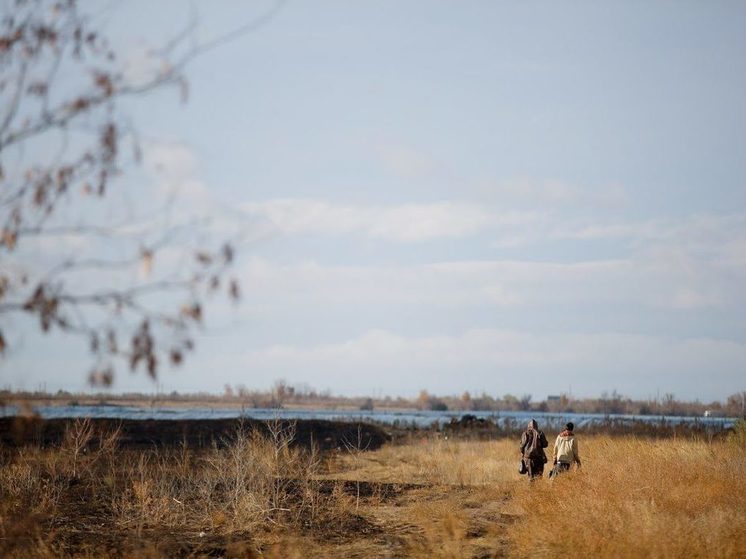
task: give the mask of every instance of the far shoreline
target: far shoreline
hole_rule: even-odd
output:
[[[300,394],[286,388],[286,393],[266,392],[247,392],[241,395],[191,394],[147,394],[75,393],[60,391],[56,393],[0,391],[0,409],[10,406],[26,409],[40,407],[127,407],[141,409],[170,409],[177,410],[198,409],[227,410],[276,409],[286,411],[318,411],[396,413],[442,412],[450,414],[489,413],[499,414],[516,412],[555,415],[572,414],[607,416],[672,417],[699,418],[733,420],[744,416],[744,401],[736,402],[734,396],[729,397],[725,405],[719,402],[704,403],[675,401],[669,394],[665,402],[633,400],[614,393],[612,397],[573,399],[567,396],[550,397],[543,401],[532,401],[530,396],[524,395],[520,400],[510,395],[499,398],[485,395],[471,397],[467,391],[461,396],[435,396],[423,391],[417,399],[389,396],[380,398],[333,396],[327,393]]]

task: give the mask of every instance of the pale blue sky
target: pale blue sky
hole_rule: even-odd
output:
[[[683,398],[719,399],[746,387],[746,33],[746,5],[738,2],[314,2],[290,0],[264,27],[204,55],[189,67],[190,101],[181,106],[174,90],[136,101],[126,107],[150,145],[143,170],[131,178],[181,188],[183,208],[250,231],[237,268],[245,296],[239,309],[214,308],[197,351],[184,368],[162,373],[163,389],[221,391],[225,383],[265,388],[278,378],[346,394],[413,394],[419,391],[513,393],[594,395],[614,389],[637,398],[670,391]],[[147,63],[142,45],[158,45],[189,18],[186,2],[121,2],[100,17],[137,70]],[[74,344],[52,339],[43,354],[20,350],[2,366],[6,383],[16,386],[81,389],[87,361]],[[212,37],[269,9],[271,2],[195,2],[202,19],[197,38]],[[153,389],[146,376],[121,373],[114,389]]]

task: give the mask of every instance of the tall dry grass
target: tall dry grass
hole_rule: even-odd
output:
[[[713,442],[679,439],[651,441],[628,437],[611,439],[599,436],[580,438],[583,468],[558,477],[555,481],[518,485],[511,504],[522,520],[507,527],[512,554],[519,557],[549,557],[566,556],[597,557],[743,557],[746,553],[746,447],[734,440]]]
[[[336,467],[345,473],[334,475],[338,478],[365,479],[372,481],[392,483],[413,483],[458,486],[482,486],[512,480],[518,467],[519,455],[517,442],[509,439],[493,441],[468,441],[427,437],[422,437],[407,444],[386,446],[374,452],[353,458],[345,454],[341,455]]]
[[[517,557],[741,557],[746,555],[746,424],[742,424],[728,440],[707,441],[684,438],[653,439],[579,435],[583,468],[550,481],[547,477],[533,484],[517,473],[518,458],[517,443],[513,438],[490,442],[424,439],[401,446],[388,446],[355,460],[341,459],[339,476],[397,483],[414,483],[432,486],[410,508],[401,510],[401,520],[418,527],[406,539],[407,555],[419,557],[476,557],[473,532],[487,531],[492,547],[480,551]]]
[[[110,556],[133,555],[164,556],[217,555],[253,556],[263,548],[272,549],[274,540],[288,547],[279,535],[345,522],[354,506],[351,496],[335,491],[323,491],[317,478],[322,464],[318,452],[293,446],[294,426],[276,422],[268,423],[268,435],[238,427],[234,435],[219,446],[204,450],[154,448],[143,450],[119,449],[116,444],[118,433],[94,434],[89,422],[83,420],[72,423],[60,447],[0,449],[0,557]],[[241,549],[233,554],[226,542]]]

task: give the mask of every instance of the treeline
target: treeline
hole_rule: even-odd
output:
[[[598,398],[577,398],[567,394],[551,396],[544,400],[534,400],[531,394],[498,396],[485,393],[473,394],[467,391],[460,395],[436,396],[423,389],[416,398],[394,397],[349,397],[333,395],[329,390],[319,391],[307,385],[291,385],[279,379],[270,390],[254,390],[241,385],[225,385],[221,394],[203,392],[189,393],[172,392],[151,394],[135,393],[119,393],[78,394],[60,390],[54,394],[41,391],[26,392],[0,391],[0,406],[30,400],[64,405],[146,403],[151,404],[227,405],[256,408],[311,407],[371,410],[378,409],[413,409],[437,411],[533,411],[538,412],[686,416],[720,416],[743,417],[746,406],[746,391],[733,394],[724,401],[701,402],[679,400],[670,392],[659,398],[636,400],[622,395],[615,390],[610,393],[603,392]]]
[[[744,415],[744,403],[746,399],[746,391],[729,396],[724,402],[716,401],[705,403],[698,401],[681,401],[672,394],[666,394],[662,397],[640,400],[631,399],[614,391],[610,393],[603,393],[598,398],[575,398],[567,394],[549,397],[545,400],[534,401],[531,395],[527,394],[519,397],[509,394],[498,398],[484,393],[475,397],[466,391],[459,397],[436,398],[441,406],[446,405],[447,409],[477,411],[531,411],[557,413],[575,413],[683,416],[701,416],[705,415],[739,417]],[[419,402],[431,402],[433,398],[425,393],[420,395]]]

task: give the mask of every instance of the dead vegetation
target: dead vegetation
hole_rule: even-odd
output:
[[[746,549],[746,446],[735,437],[725,442],[673,439],[653,441],[627,437],[613,440],[596,437],[587,441],[582,469],[559,477],[555,482],[529,487],[518,485],[511,504],[523,520],[507,529],[514,555],[525,557],[552,557],[568,555],[602,557],[740,557]],[[530,527],[531,538],[523,537]]]
[[[0,555],[4,557],[460,557],[536,557],[568,555],[602,557],[738,556],[746,546],[746,449],[742,429],[726,440],[611,438],[597,435],[580,438],[584,467],[552,482],[545,480],[530,485],[517,472],[517,442],[510,438],[493,441],[458,441],[427,436],[369,451],[354,437],[339,451],[322,453],[293,444],[294,426],[275,422],[262,431],[237,428],[230,438],[208,448],[173,447],[123,448],[116,444],[118,432],[93,433],[89,422],[72,423],[63,441],[55,447],[2,447],[0,475]]]

